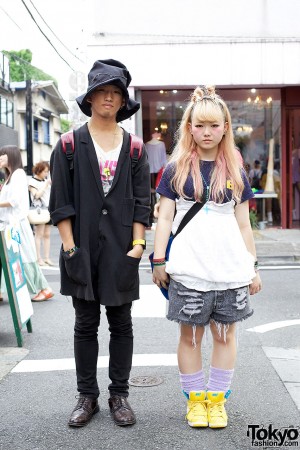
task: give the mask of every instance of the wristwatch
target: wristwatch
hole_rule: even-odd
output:
[[[134,239],[132,244],[133,246],[138,245],[142,245],[142,246],[145,251],[146,247],[146,240],[144,239],[136,239],[135,241]]]

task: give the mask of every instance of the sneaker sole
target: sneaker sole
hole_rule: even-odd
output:
[[[208,424],[209,428],[216,429],[224,428],[227,427],[227,423],[223,425],[214,425]]]
[[[202,427],[200,428],[208,427],[208,422],[193,422],[187,421],[189,426],[192,427]]]
[[[203,428],[208,427],[208,424],[204,424],[194,423],[188,422],[188,424],[190,427],[197,428]]]

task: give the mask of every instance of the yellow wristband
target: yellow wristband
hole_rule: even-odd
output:
[[[135,241],[134,239],[132,244],[133,246],[138,245],[142,245],[145,250],[146,246],[146,241],[143,239],[136,239]]]

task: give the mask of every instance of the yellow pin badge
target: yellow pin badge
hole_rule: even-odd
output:
[[[110,176],[110,169],[107,167],[106,166],[103,170],[104,173],[107,178],[111,177]]]
[[[233,188],[233,184],[231,180],[227,180],[227,186],[226,184],[227,189],[228,189],[232,190]]]

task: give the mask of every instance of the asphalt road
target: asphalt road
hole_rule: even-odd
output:
[[[185,422],[185,399],[180,391],[176,361],[177,325],[169,322],[164,317],[165,304],[156,287],[151,285],[151,276],[144,260],[141,272],[142,298],[134,308],[135,359],[131,377],[159,377],[163,379],[162,383],[153,387],[130,387],[130,402],[137,415],[137,424],[129,428],[117,427],[111,420],[107,403],[109,383],[105,358],[108,354],[108,336],[106,319],[103,313],[99,334],[100,339],[98,378],[101,392],[100,401],[100,411],[84,429],[72,429],[67,426],[67,420],[76,402],[76,386],[73,353],[73,325],[74,315],[71,300],[59,295],[59,274],[57,269],[44,271],[56,294],[55,299],[34,305],[33,334],[23,330],[24,349],[16,349],[16,341],[8,301],[0,303],[0,347],[19,351],[19,359],[25,358],[0,380],[0,450],[78,450],[118,449],[152,450],[156,449],[231,450],[251,449],[251,434],[246,436],[250,425],[258,425],[259,437],[263,437],[268,430],[279,429],[299,430],[300,415],[293,389],[299,392],[300,337],[300,313],[299,302],[300,282],[299,269],[262,270],[264,290],[252,299],[255,314],[248,320],[240,324],[238,336],[238,357],[231,395],[227,404],[229,424],[225,430],[191,429]],[[293,325],[257,333],[256,327],[270,323],[292,321]],[[211,339],[207,332],[207,341],[203,349],[205,369],[208,369]],[[59,243],[54,234],[52,247],[53,259],[57,257]],[[296,434],[288,431],[290,438]]]

